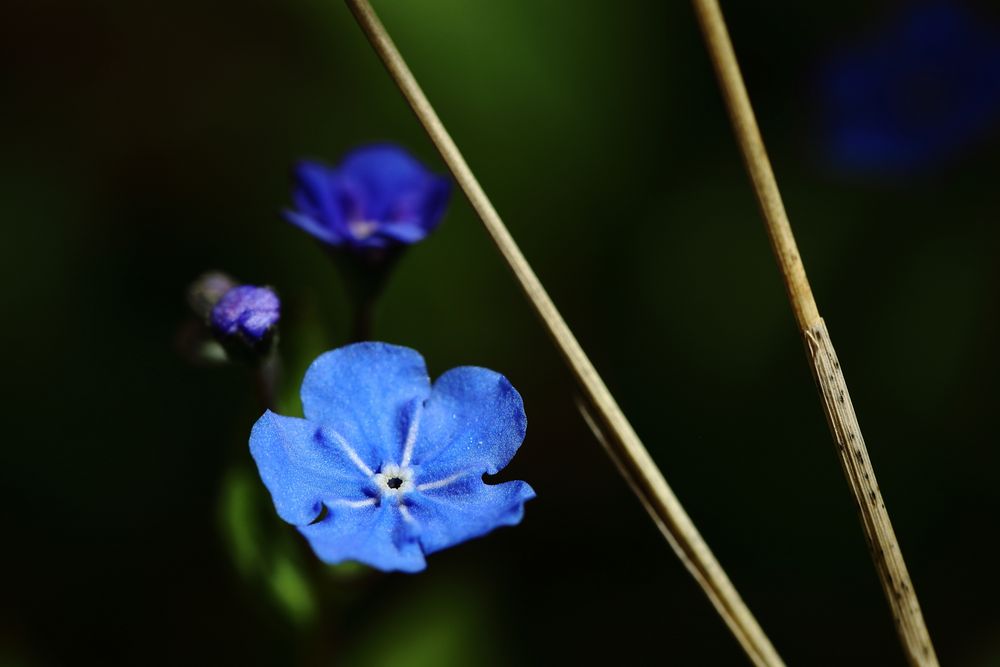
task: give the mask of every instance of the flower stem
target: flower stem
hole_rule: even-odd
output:
[[[352,318],[350,334],[351,343],[372,340],[375,315],[377,304],[394,270],[404,251],[403,247],[389,249],[379,249],[362,253],[344,252],[338,249],[330,250],[330,256],[342,280],[352,308]]]
[[[807,353],[842,466],[857,506],[867,540],[908,661],[912,665],[938,665],[937,659],[898,543],[881,495],[844,378],[824,322],[818,311],[749,99],[722,14],[717,0],[693,0],[695,10],[766,225],[796,319],[806,342]]]
[[[354,308],[351,335],[351,342],[361,342],[371,340],[374,326],[374,321],[376,298],[359,300],[355,303]]]
[[[253,369],[255,384],[260,407],[266,410],[277,410],[277,387],[281,372],[280,358],[273,348],[266,358],[261,360]]]
[[[523,255],[426,97],[367,0],[344,0],[466,195],[570,369],[615,461],[632,488],[647,507],[688,569],[714,605],[754,664],[774,666],[784,664],[700,535],[623,413]]]

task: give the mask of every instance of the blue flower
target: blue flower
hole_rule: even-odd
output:
[[[309,367],[300,389],[305,419],[286,417],[268,411],[254,424],[249,447],[281,518],[297,527],[321,559],[331,564],[353,559],[383,570],[418,571],[425,568],[425,556],[504,526],[520,523],[524,503],[536,495],[529,485],[518,480],[495,485],[483,483],[483,474],[496,474],[511,460],[525,436],[526,422],[521,396],[501,374],[483,368],[457,367],[441,375],[431,387],[423,358],[414,350],[373,341],[346,346],[323,354]]]
[[[918,171],[950,158],[970,145],[1000,120],[1000,34],[959,4],[948,2],[933,2],[912,7],[873,41],[840,51],[828,63],[822,77],[822,99],[829,155],[837,167],[852,171],[903,173]]]
[[[436,227],[445,212],[450,192],[450,181],[429,171],[403,149],[390,145],[371,145],[351,152],[336,169],[314,161],[303,161],[295,168],[294,209],[284,211],[286,219],[327,245],[356,251],[407,245],[420,241]]]
[[[280,318],[280,300],[271,288],[240,285],[226,291],[211,310],[210,319],[211,326],[217,335],[224,338],[238,336],[251,343],[260,342],[273,332]]]

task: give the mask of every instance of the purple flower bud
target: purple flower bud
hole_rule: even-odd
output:
[[[375,251],[412,244],[422,240],[437,226],[444,214],[450,194],[450,181],[427,170],[422,164],[401,148],[391,145],[373,145],[360,148],[347,155],[336,168],[316,162],[302,161],[295,170],[294,207],[284,213],[286,219],[327,245],[356,252]]]
[[[228,337],[239,336],[252,344],[261,342],[273,332],[280,318],[280,300],[271,288],[242,285],[228,290],[215,305],[211,312],[210,322],[212,328],[219,337]]]

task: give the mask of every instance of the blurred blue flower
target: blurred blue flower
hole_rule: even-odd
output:
[[[353,250],[384,248],[415,243],[426,237],[439,223],[446,209],[450,192],[450,181],[429,171],[403,149],[390,145],[373,145],[360,148],[347,155],[341,164],[334,168],[312,161],[304,161],[298,164],[294,174],[295,184],[293,195],[294,209],[284,211],[286,219],[327,245]]]
[[[957,2],[932,2],[912,6],[871,42],[843,50],[830,60],[821,78],[823,111],[827,127],[827,151],[836,166],[850,171],[903,173],[918,171],[948,159],[977,140],[1000,119],[1000,34]]]
[[[305,419],[286,417],[268,411],[254,424],[249,447],[281,518],[297,527],[321,559],[331,564],[353,559],[380,569],[413,572],[424,569],[426,555],[522,520],[524,503],[536,495],[529,485],[518,480],[495,485],[483,483],[483,474],[495,474],[510,462],[525,436],[526,422],[521,396],[501,374],[483,368],[460,367],[447,371],[431,386],[423,358],[413,349],[375,342],[348,345],[319,356],[308,369],[300,389]]]
[[[280,318],[280,300],[272,289],[265,287],[257,287],[249,285],[240,285],[227,290],[215,304],[210,313],[210,324],[216,334],[224,338],[238,336],[251,343],[258,343],[273,332]]]

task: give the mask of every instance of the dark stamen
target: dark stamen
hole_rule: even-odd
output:
[[[393,477],[386,481],[387,486],[391,489],[398,489],[403,485],[403,480],[399,477]]]

